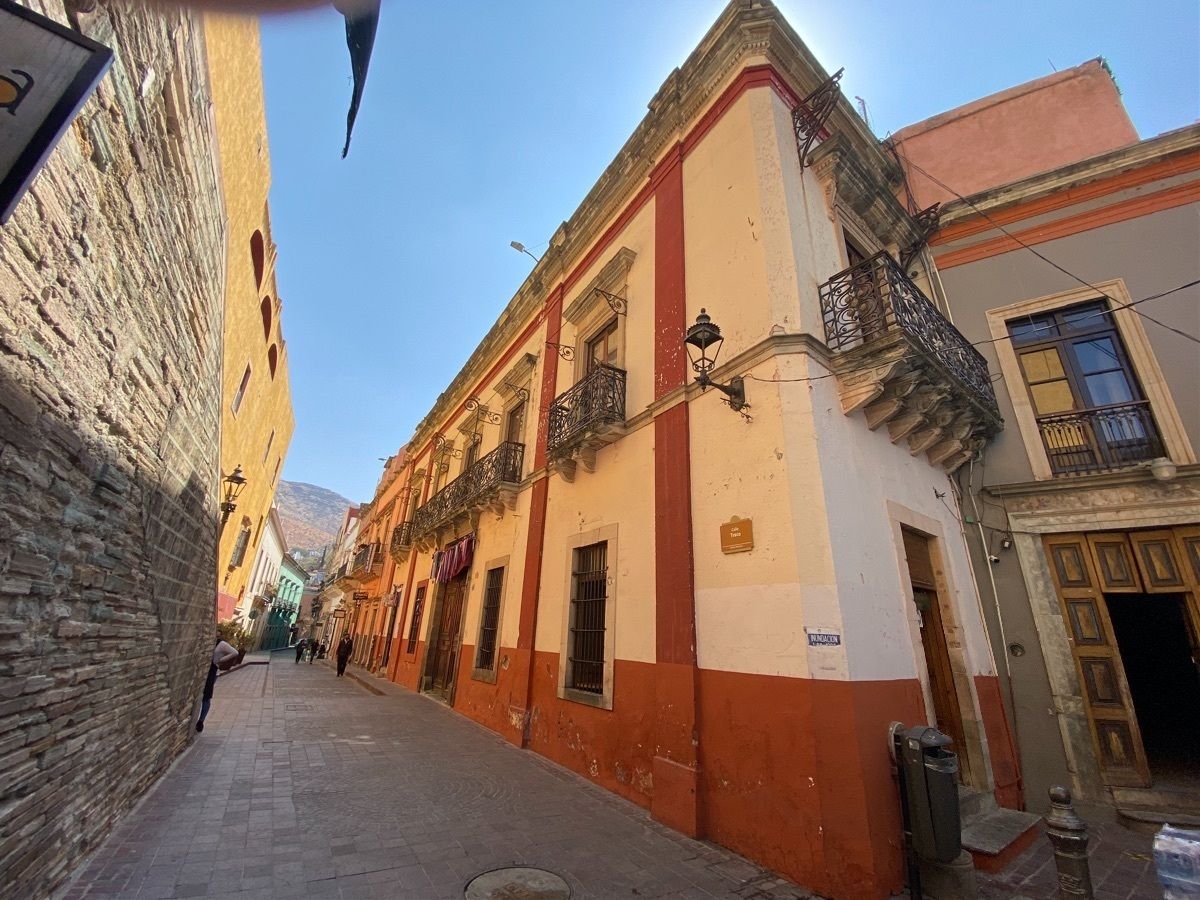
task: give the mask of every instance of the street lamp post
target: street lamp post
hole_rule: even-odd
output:
[[[246,480],[239,464],[231,474],[223,479],[225,486],[224,499],[220,505],[221,513],[221,529],[223,529],[229,517],[236,510],[236,502],[246,484]]]

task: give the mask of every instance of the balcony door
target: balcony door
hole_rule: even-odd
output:
[[[1149,405],[1141,391],[1105,301],[1101,299],[1007,322],[1052,469],[1055,474],[1078,474],[1119,468],[1154,458],[1162,453]]]

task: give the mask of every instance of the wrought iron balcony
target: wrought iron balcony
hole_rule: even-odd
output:
[[[360,546],[356,552],[349,570],[350,577],[360,580],[368,579],[374,575],[378,575],[382,568],[382,559],[380,555],[380,543],[372,542]]]
[[[569,480],[573,480],[576,457],[583,461],[588,472],[595,468],[595,450],[620,437],[625,417],[626,371],[600,363],[573,387],[556,398],[549,415],[547,449],[558,470]]]
[[[390,551],[394,559],[398,562],[405,556],[413,543],[413,525],[411,521],[399,524],[393,529],[390,541]]]
[[[834,353],[833,364],[846,415],[863,408],[871,429],[887,424],[893,443],[905,437],[913,454],[926,451],[931,461],[953,471],[1003,426],[985,359],[937,309],[886,251],[881,253],[834,276],[819,289],[826,342]]]
[[[500,512],[504,506],[510,507],[515,500],[515,491],[521,480],[524,445],[516,442],[505,442],[475,462],[459,476],[435,494],[415,512],[411,525],[411,538],[417,540],[464,515],[469,515],[486,506],[491,506]]]
[[[1138,465],[1164,455],[1162,443],[1147,400],[1038,417],[1038,425],[1053,473],[1061,475],[1098,473]]]

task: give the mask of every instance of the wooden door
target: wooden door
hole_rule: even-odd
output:
[[[960,779],[966,779],[966,751],[960,706],[952,670],[938,595],[931,589],[920,587],[913,584],[914,600],[920,613],[920,633],[927,666],[937,728],[952,738],[954,742],[954,750],[960,757]]]
[[[952,665],[946,628],[937,588],[945,579],[929,537],[903,528],[902,537],[914,602],[918,610],[921,639],[933,709],[928,710],[936,720],[936,727],[954,740],[954,751],[959,755],[959,778],[964,783],[971,783],[971,769],[959,697]]]
[[[1188,586],[1188,592],[1185,597],[1188,626],[1188,633],[1192,663],[1200,674],[1200,526],[1185,526],[1174,529],[1174,535],[1180,548],[1182,557],[1181,563]]]
[[[1068,633],[1068,639],[1076,665],[1083,702],[1089,721],[1101,771],[1106,783],[1113,786],[1144,787],[1150,784],[1149,771],[1132,701],[1108,612],[1101,593],[1101,584],[1086,536],[1081,533],[1045,536],[1044,544]]]
[[[431,689],[448,695],[454,681],[458,651],[458,641],[465,596],[466,578],[461,576],[453,579],[445,585],[434,649],[435,656],[432,671]]]

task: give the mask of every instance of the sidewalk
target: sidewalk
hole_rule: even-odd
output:
[[[533,754],[516,748],[436,702],[355,670],[355,675],[381,693],[371,693],[352,678],[336,678],[330,665],[295,663],[281,652],[267,665],[249,665],[219,679],[205,731],[146,802],[106,842],[63,896],[65,900],[81,898],[346,898],[462,898],[465,883],[478,874],[505,865],[529,865],[557,873],[570,885],[573,898],[728,898],[792,900],[810,895],[720,847],[687,838],[651,820],[644,810]]]

